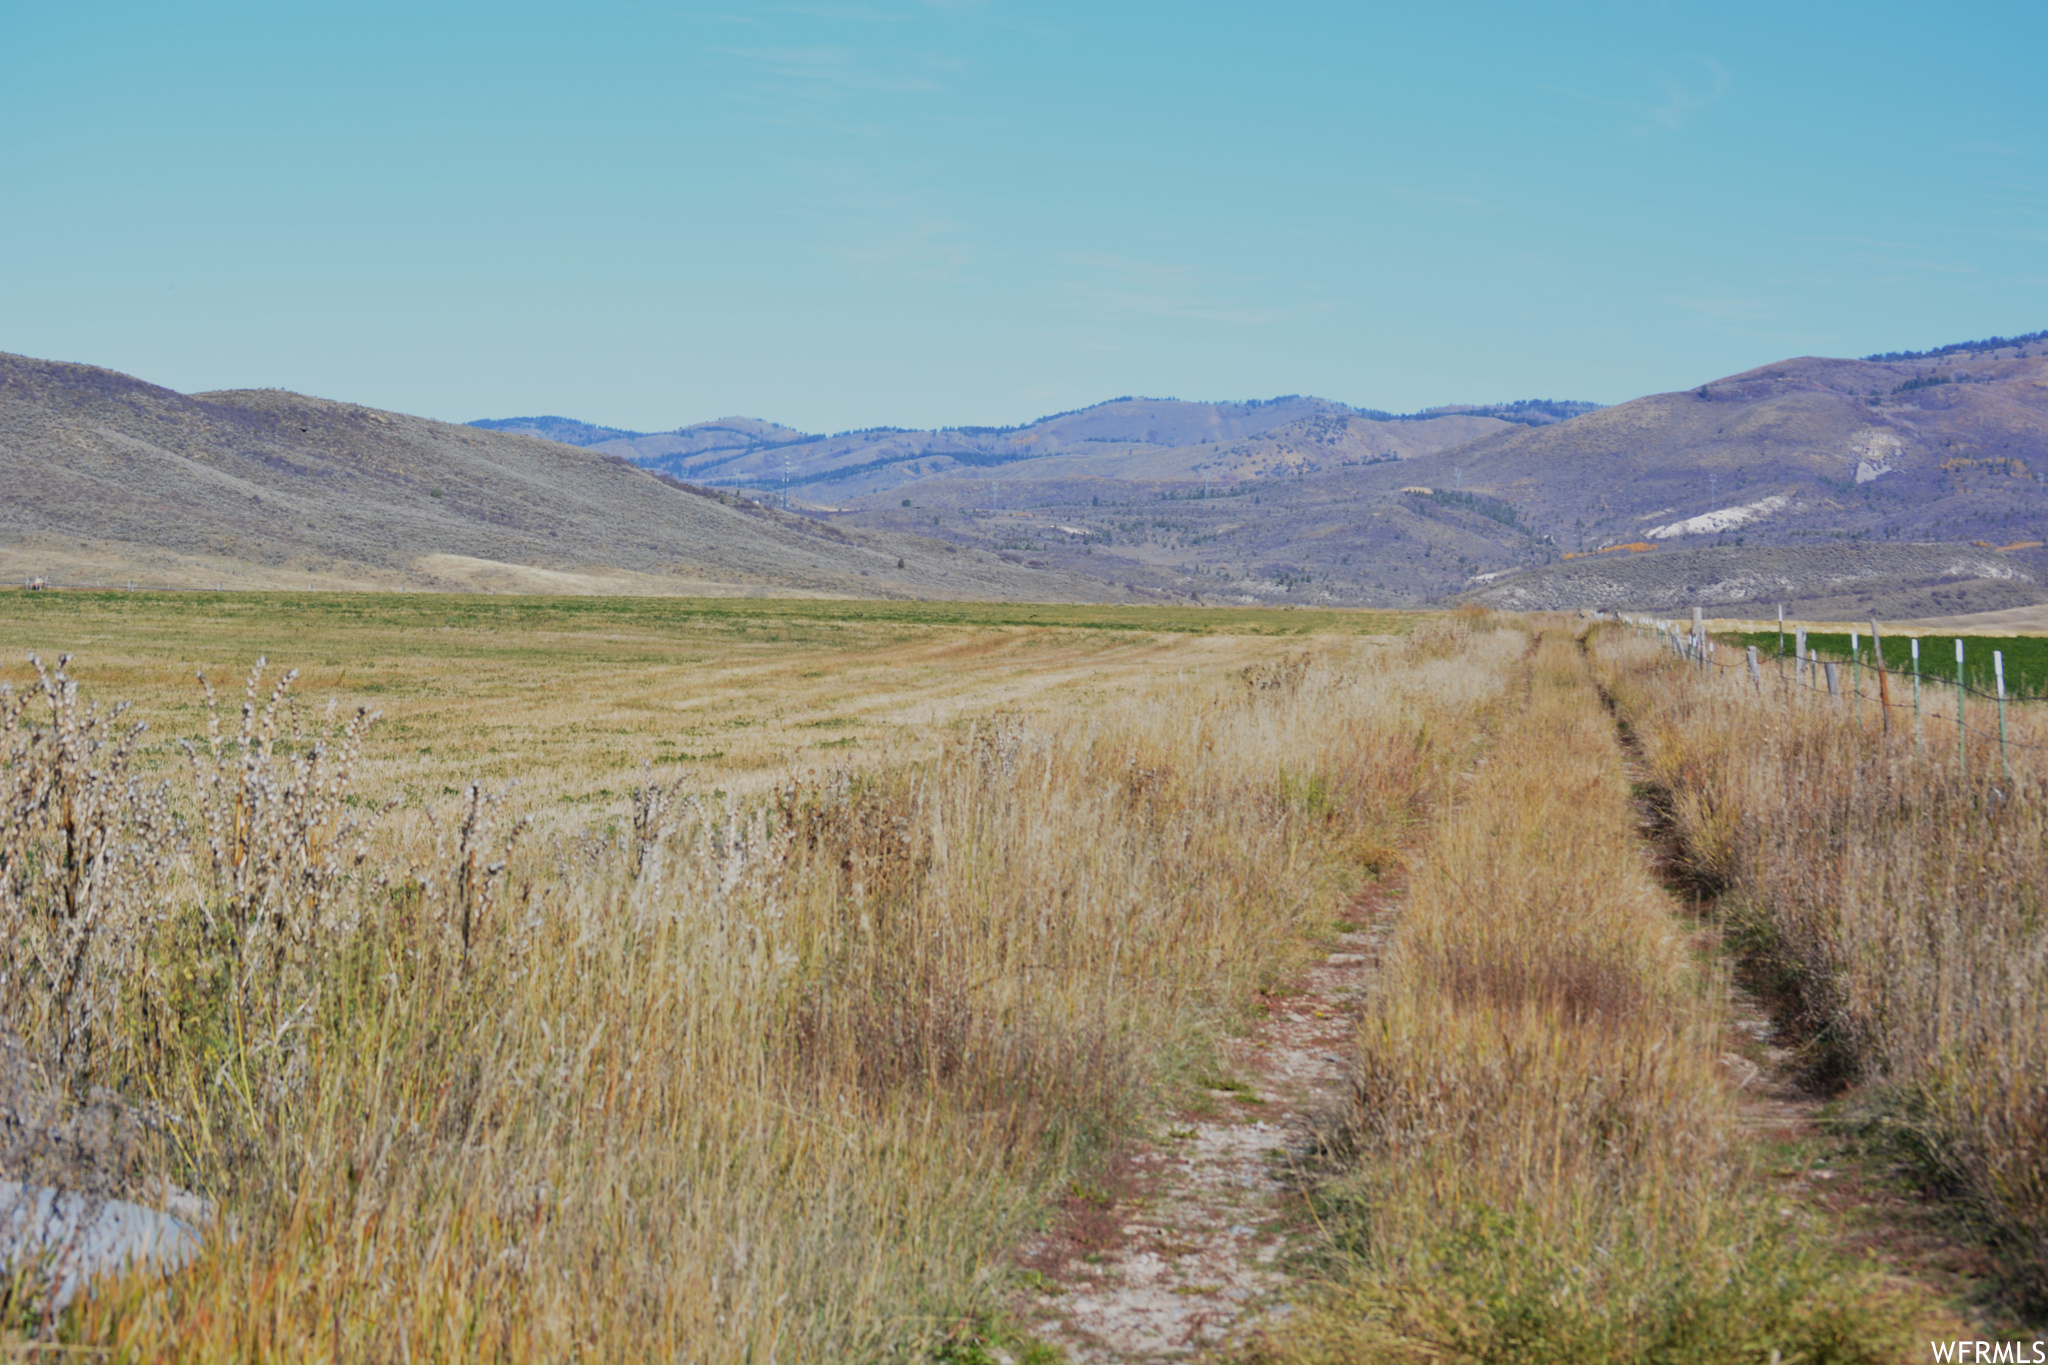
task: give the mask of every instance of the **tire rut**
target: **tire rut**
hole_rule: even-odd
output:
[[[1233,1078],[1209,1089],[1206,1099],[1167,1117],[1161,1130],[1134,1144],[1109,1164],[1099,1186],[1071,1188],[1059,1226],[1026,1246],[1020,1258],[1029,1288],[1014,1310],[1040,1340],[1059,1346],[1076,1365],[1123,1365],[1200,1358],[1241,1343],[1261,1319],[1287,1313],[1285,1261],[1314,1231],[1296,1196],[1298,1172],[1313,1152],[1313,1120],[1348,1084],[1355,1027],[1393,912],[1392,895],[1377,888],[1353,902],[1343,931],[1330,942],[1324,960],[1307,969],[1286,991],[1266,996],[1267,1016],[1222,1049]]]
[[[1834,1096],[1815,1085],[1794,1041],[1785,1036],[1762,994],[1744,982],[1744,965],[1723,943],[1718,904],[1727,889],[1702,873],[1690,855],[1674,813],[1673,794],[1654,778],[1642,743],[1609,689],[1595,677],[1594,686],[1613,721],[1638,812],[1638,833],[1656,877],[1691,920],[1691,931],[1706,954],[1730,963],[1726,1045],[1719,1062],[1736,1097],[1737,1121],[1759,1159],[1759,1173],[1781,1205],[1850,1256],[1871,1258],[1901,1293],[1940,1307],[1923,1326],[1936,1334],[1962,1335],[1988,1327],[1960,1309],[1995,1270],[1986,1251],[1952,1236],[1944,1211],[1914,1189],[1905,1167],[1871,1158],[1829,1121]]]

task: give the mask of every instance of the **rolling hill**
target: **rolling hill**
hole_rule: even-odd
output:
[[[1795,616],[1821,620],[1911,620],[2013,610],[2048,601],[2039,569],[2003,552],[1965,545],[1841,542],[1812,546],[1709,546],[1658,553],[1587,556],[1543,570],[1505,576],[1472,593],[1472,599],[1507,610],[1604,609],[1683,614],[1697,604],[1712,614],[1769,616],[1774,605],[1787,604]]]
[[[1675,545],[1738,538],[1748,543],[1788,544],[1843,536],[1906,541],[1987,539],[1999,543],[2035,538],[2048,504],[2048,355],[2008,350],[1886,362],[1801,358],[1763,367],[1680,392],[1642,398],[1554,426],[1493,433],[1423,463],[1410,473],[1444,477],[1455,463],[1467,488],[1506,499],[1573,550],[1641,540]]]
[[[15,580],[42,573],[61,581],[138,581],[155,586],[305,587],[583,592],[790,592],[1089,600],[1126,595],[1093,577],[1044,570],[917,536],[838,525],[677,486],[622,459],[524,434],[487,431],[279,391],[233,391],[183,395],[104,368],[0,355],[0,572]]]
[[[1223,599],[1405,604],[1472,595],[1504,605],[1630,605],[1663,610],[1692,593],[1727,604],[1746,593],[1818,607],[1952,612],[2013,607],[2044,598],[2048,567],[2048,336],[1857,360],[1802,358],[1546,423],[1495,424],[1454,445],[1387,458],[1363,441],[1378,431],[1344,415],[1313,414],[1205,451],[1207,471],[1146,478],[1103,461],[1092,478],[1049,460],[1009,467],[1001,480],[935,477],[845,503],[859,524],[922,529],[1170,591]],[[1932,547],[1927,556],[1896,561],[1865,552],[1865,546]],[[1732,556],[1685,557],[1700,547],[1727,547]],[[1758,574],[1728,567],[1746,559],[1765,566]]]
[[[607,592],[741,591],[1401,605],[1470,598],[1510,607],[1763,607],[1893,616],[2019,610],[2048,600],[2048,334],[1850,360],[1802,357],[1606,408],[1547,401],[1388,415],[1303,396],[1232,405],[1124,398],[1018,427],[814,434],[737,417],[653,435],[553,416],[458,426],[270,390],[181,395],[105,370],[0,355],[0,572],[170,581]],[[789,510],[729,490],[779,488],[788,464]]]
[[[1672,585],[1704,574],[1660,567],[1657,561],[1697,547],[1830,551],[1861,546],[1868,566],[1889,565],[1879,547],[1947,546],[1918,565],[1902,560],[1850,595],[1865,603],[1909,600],[1926,614],[2011,607],[2042,600],[2038,583],[2048,572],[2048,336],[1859,360],[1803,358],[1768,365],[1685,391],[1639,399],[1545,430],[1502,432],[1420,462],[1409,472],[1439,479],[1454,465],[1468,488],[1505,500],[1568,553],[1616,561],[1592,569],[1577,561],[1497,580],[1478,590],[1486,600],[1551,600],[1597,583],[1603,600],[1629,596],[1646,609],[1670,600]],[[1841,555],[1750,557],[1758,563],[1814,565],[1791,580],[1828,598]],[[1965,578],[1977,582],[1965,609],[1950,599]]]

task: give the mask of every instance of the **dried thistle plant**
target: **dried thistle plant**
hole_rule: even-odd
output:
[[[353,902],[342,893],[367,856],[366,830],[347,800],[366,733],[378,715],[362,706],[338,725],[332,700],[317,731],[305,728],[291,694],[298,670],[289,670],[263,695],[267,660],[260,658],[245,681],[239,724],[224,737],[218,699],[203,673],[198,676],[206,707],[205,747],[180,742],[192,775],[198,838],[190,852],[197,880],[194,907],[202,924],[201,951],[213,957],[226,979],[226,1007],[238,1024],[238,1055],[246,1079],[251,1057],[272,1056],[271,1081],[299,1069],[297,1037],[314,1009],[323,941],[344,938],[353,930]]]
[[[111,1021],[144,924],[157,913],[160,896],[173,868],[180,830],[170,811],[163,786],[144,783],[129,771],[136,741],[146,728],[139,723],[122,728],[126,705],[107,710],[80,704],[76,682],[67,675],[70,655],[61,656],[54,673],[31,654],[39,683],[33,700],[0,683],[0,783],[4,783],[4,821],[0,821],[0,1011],[36,1061],[75,1092],[90,1084],[112,1059],[106,1054],[119,1041]],[[37,721],[35,699],[47,708],[47,721]]]

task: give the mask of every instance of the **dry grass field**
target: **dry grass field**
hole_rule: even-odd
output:
[[[519,811],[566,828],[625,813],[632,787],[688,773],[710,789],[759,794],[787,776],[839,768],[876,769],[930,754],[957,723],[1013,705],[1094,705],[1161,671],[1239,666],[1299,648],[1295,636],[1394,636],[1417,618],[1396,613],[784,599],[491,598],[471,595],[22,593],[0,591],[0,678],[28,680],[27,652],[74,655],[71,671],[91,697],[132,701],[153,724],[137,751],[146,765],[173,762],[179,737],[198,734],[204,720],[198,670],[220,689],[237,689],[259,656],[300,675],[293,691],[307,707],[366,705],[381,713],[357,771],[355,792],[369,802],[397,799],[410,808],[454,798],[469,780],[504,788]]]
[[[1726,1068],[1728,985],[1719,963],[1700,949],[1646,860],[1617,738],[1579,641],[1557,620],[1539,636],[1490,722],[1494,739],[1422,853],[1360,1025],[1351,1104],[1332,1115],[1323,1136],[1332,1169],[1316,1193],[1334,1244],[1325,1288],[1305,1313],[1277,1325],[1261,1359],[1289,1364],[1366,1361],[1886,1361],[1905,1358],[1905,1320],[1893,1294],[1793,1221],[1759,1182]]]
[[[1363,903],[1387,907],[1342,1091],[1301,1140],[1275,1223],[1296,1228],[1290,1311],[1253,1315],[1230,1348],[1264,1361],[1885,1362],[1947,1308],[1847,1251],[1835,1222],[1784,1206],[1727,1061],[1735,956],[1660,881],[1641,799],[1663,800],[1694,875],[1727,883],[1732,947],[1782,970],[1781,1005],[1818,1060],[1859,1076],[2025,1275],[2040,1186],[2039,918],[2030,908],[2040,795],[1973,755],[1970,779],[1819,708],[1778,714],[1733,686],[1703,683],[1641,640],[1561,619],[883,603],[0,596],[0,648],[76,652],[72,682],[11,664],[0,729],[0,1017],[43,1142],[7,1139],[4,1174],[162,1203],[166,1182],[206,1199],[204,1252],[174,1275],[132,1274],[55,1313],[31,1264],[8,1291],[8,1340],[108,1360],[1055,1361],[1023,1332],[1021,1246],[1098,1195],[1097,1175],[1228,1076],[1224,1059]],[[1881,848],[1824,841],[1850,810],[1890,836]],[[126,696],[154,724],[129,746],[127,717],[88,707]],[[1871,894],[1830,898],[1844,857]],[[216,678],[217,712],[194,701],[193,665]],[[245,697],[240,679],[257,653],[273,665]],[[1902,783],[1941,793],[1922,814]]]
[[[217,1202],[215,1233],[201,1262],[166,1284],[139,1277],[45,1325],[17,1285],[18,1326],[148,1359],[849,1359],[926,1357],[999,1310],[1007,1254],[1061,1180],[1090,1161],[1321,933],[1346,877],[1393,846],[1445,778],[1429,669],[1407,679],[1390,620],[1290,613],[1129,620],[992,608],[931,622],[857,606],[836,621],[811,603],[764,615],[670,614],[610,602],[595,624],[533,605],[553,634],[449,617],[468,603],[343,602],[290,618],[252,604],[12,598],[9,635],[89,655],[93,697],[136,696],[170,738],[200,737],[192,769],[159,746],[133,782],[115,728],[54,679],[47,697],[19,673],[7,716],[6,1017],[44,1087],[79,1103],[113,1091],[128,1104],[120,1137],[72,1154],[105,1189],[145,1198],[165,1178]],[[300,735],[264,680],[240,717],[231,682],[213,749],[183,678],[191,661],[309,658],[308,691],[372,699],[393,713],[361,734]],[[726,750],[689,778],[638,767],[665,743]],[[1195,627],[1297,629],[1310,621],[1340,634],[1224,637]],[[460,783],[530,777],[500,809]],[[639,773],[632,798],[563,801]],[[516,813],[546,821],[509,842]]]

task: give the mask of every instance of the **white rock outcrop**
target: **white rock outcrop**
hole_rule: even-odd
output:
[[[166,1212],[135,1203],[40,1186],[0,1180],[0,1272],[12,1279],[27,1271],[48,1285],[52,1307],[61,1309],[75,1298],[90,1278],[144,1265],[166,1273],[189,1263],[199,1252],[202,1238],[191,1224]]]
[[[1676,522],[1650,529],[1643,533],[1648,540],[1668,539],[1685,535],[1718,533],[1732,530],[1783,510],[1790,505],[1790,499],[1783,495],[1773,495],[1752,503],[1705,513]]]

